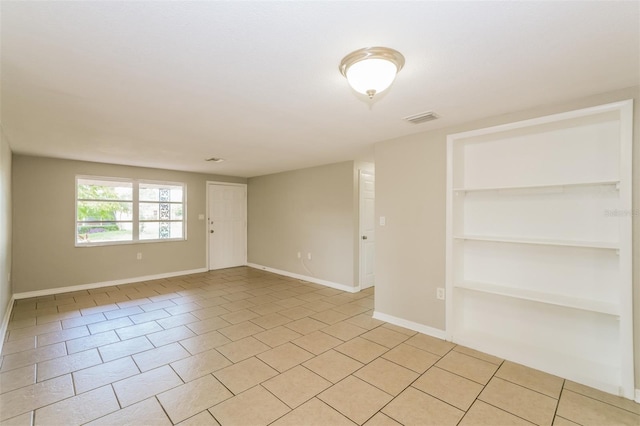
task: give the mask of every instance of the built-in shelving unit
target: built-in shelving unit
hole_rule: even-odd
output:
[[[631,187],[632,101],[625,101],[448,136],[447,217],[447,335],[450,340],[628,398],[634,398],[632,318]]]

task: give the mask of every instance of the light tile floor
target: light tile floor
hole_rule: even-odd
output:
[[[0,422],[4,425],[218,425],[458,425],[611,425],[615,424],[640,425],[640,405],[629,401],[476,351],[372,319],[373,289],[352,294],[244,267],[180,277],[16,301],[0,361]]]

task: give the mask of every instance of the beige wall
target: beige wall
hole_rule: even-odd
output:
[[[354,161],[340,163],[250,178],[248,182],[248,258],[251,263],[353,287],[355,282],[354,271],[354,251],[355,221],[354,198],[355,194],[354,179]],[[305,267],[297,255],[298,250],[303,254]],[[306,255],[312,253],[312,260],[307,260]]]
[[[445,227],[446,135],[545,115],[634,98],[633,206],[635,214],[633,221],[634,273],[633,271],[636,388],[640,382],[640,213],[640,153],[640,87],[627,89],[552,106],[490,118],[472,123],[400,138],[380,143],[375,146],[376,169],[376,216],[387,216],[387,226],[377,228],[376,277],[376,311],[442,330],[446,327],[444,301],[436,300],[436,288],[445,286]]]
[[[136,277],[206,268],[206,243],[205,220],[198,220],[198,214],[206,214],[206,180],[244,183],[247,179],[182,172],[18,155],[13,156],[13,292],[17,293],[132,278]],[[91,247],[75,247],[75,175],[89,175],[109,177],[120,177],[183,182],[187,184],[187,240],[178,242],[146,243]],[[143,252],[143,260],[136,260],[136,252]]]
[[[12,154],[8,142],[4,136],[0,126],[0,322],[2,322],[9,307],[8,305],[12,295],[11,283],[9,277],[11,273],[12,254],[11,209],[11,178]]]

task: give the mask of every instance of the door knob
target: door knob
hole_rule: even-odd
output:
[[[362,238],[363,240],[367,240],[367,236],[365,235],[363,235]]]

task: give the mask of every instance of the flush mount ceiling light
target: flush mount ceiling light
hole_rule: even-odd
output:
[[[403,55],[394,49],[383,47],[369,47],[357,50],[347,55],[340,63],[339,70],[346,78],[351,87],[357,92],[368,95],[370,99],[376,94],[381,92],[388,88],[393,82],[397,73],[403,68],[405,61]]]

